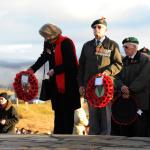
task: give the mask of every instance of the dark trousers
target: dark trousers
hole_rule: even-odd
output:
[[[147,121],[146,126],[146,137],[150,137],[150,110],[148,110],[145,112]]]
[[[54,125],[54,134],[72,134],[74,125],[74,110],[66,110],[62,111],[58,110],[55,110],[55,114]]]
[[[114,122],[113,121],[112,119],[111,135],[126,136],[131,137],[135,136],[140,137],[147,137],[148,135],[148,116],[149,118],[147,111],[143,111],[142,115],[140,116],[139,114],[137,120],[133,123],[129,125],[123,126],[124,125],[119,125]]]
[[[94,108],[89,105],[89,124],[90,128],[89,131],[89,135],[110,135],[111,129],[111,110],[110,105],[109,103],[106,107],[102,108],[98,109],[100,108]]]

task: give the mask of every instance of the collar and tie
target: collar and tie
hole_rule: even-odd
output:
[[[99,40],[96,40],[96,47],[100,47],[102,44],[103,43]]]

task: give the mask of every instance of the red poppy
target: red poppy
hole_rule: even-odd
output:
[[[114,87],[112,79],[109,76],[105,75],[104,75],[100,73],[101,74],[97,74],[91,78],[88,82],[86,90],[86,97],[92,107],[99,108],[101,108],[107,106],[110,101],[112,100],[114,92]],[[103,78],[104,94],[103,96],[99,97],[96,95],[95,90],[95,79],[96,77],[100,77],[102,76]]]
[[[13,86],[15,91],[18,98],[22,100],[27,101],[27,102],[30,101],[35,98],[38,94],[38,81],[34,74],[29,71],[21,71],[21,72],[16,74],[16,76],[14,80]],[[21,79],[22,75],[23,75],[26,74],[29,76],[29,83],[30,87],[29,88],[27,93],[23,88],[22,84],[21,83]]]

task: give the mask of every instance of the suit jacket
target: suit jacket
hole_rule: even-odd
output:
[[[103,46],[102,53],[101,51],[100,55],[96,55],[95,52],[96,50],[95,39],[92,40],[85,43],[83,46],[79,60],[79,72],[78,77],[79,85],[82,86],[86,86],[87,83],[89,79],[90,78],[94,75],[98,73],[101,73],[105,71],[107,73],[112,76],[114,76],[120,72],[122,67],[122,59],[119,48],[117,43],[111,40],[107,37],[106,37],[102,43],[102,48]]]

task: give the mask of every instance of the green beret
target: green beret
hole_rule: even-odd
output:
[[[142,48],[138,51],[145,53],[146,53],[150,55],[150,50],[148,48],[144,47]]]
[[[127,37],[129,38],[125,38],[122,42],[122,44],[128,43],[132,43],[139,44],[139,42],[137,38],[133,37]]]
[[[96,24],[102,24],[106,26],[107,28],[107,23],[104,17],[101,18],[96,20],[91,24],[92,29]]]

